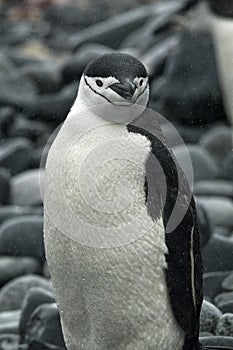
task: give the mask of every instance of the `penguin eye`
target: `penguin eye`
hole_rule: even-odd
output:
[[[97,79],[96,82],[97,86],[102,87],[103,86],[103,82],[99,79]]]
[[[140,79],[139,84],[139,86],[142,86],[143,84],[143,79]]]

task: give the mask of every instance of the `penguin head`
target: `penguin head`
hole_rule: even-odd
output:
[[[143,64],[137,59],[130,55],[122,53],[110,53],[97,58],[87,65],[82,76],[79,87],[78,96],[79,101],[88,109],[92,109],[96,106],[101,106],[104,108],[97,108],[99,117],[112,122],[121,123],[128,123],[137,118],[144,110],[147,106],[149,97],[149,88],[147,72]]]

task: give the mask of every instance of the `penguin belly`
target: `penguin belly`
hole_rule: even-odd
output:
[[[108,350],[150,350],[182,350],[184,339],[184,333],[177,323],[170,306],[165,277],[166,262],[165,257],[166,250],[163,221],[160,217],[155,223],[148,214],[145,201],[144,183],[145,179],[145,163],[150,151],[150,142],[146,137],[128,132],[125,125],[102,125],[86,132],[73,144],[68,136],[68,122],[60,132],[49,153],[46,167],[45,188],[45,241],[46,255],[52,279],[55,296],[60,311],[63,333],[68,350]],[[91,178],[95,180],[97,191],[93,194]],[[103,200],[103,205],[97,202]]]

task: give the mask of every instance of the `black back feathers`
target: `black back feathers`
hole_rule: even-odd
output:
[[[125,80],[127,78],[132,80],[136,77],[147,77],[147,73],[145,68],[143,64],[139,60],[132,56],[124,53],[113,53],[109,54],[106,54],[94,60],[88,64],[84,71],[84,75],[91,77],[100,77],[104,78],[112,76],[121,81]]]

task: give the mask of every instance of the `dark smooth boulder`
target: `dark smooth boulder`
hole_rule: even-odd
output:
[[[205,246],[202,251],[204,270],[205,272],[222,271],[228,271],[232,269],[232,257],[233,245],[233,241],[231,237],[225,237],[215,232],[211,237],[208,242]]]
[[[43,304],[37,307],[31,315],[28,321],[27,326],[25,332],[24,343],[28,344],[33,340],[34,340],[54,345],[58,347],[65,347],[60,321],[60,317],[56,303],[50,304]]]
[[[28,321],[31,315],[37,307],[43,304],[55,303],[55,300],[53,294],[49,291],[40,287],[32,287],[34,288],[30,288],[25,297],[23,301],[21,309],[22,309],[22,313],[21,315],[19,327],[20,339],[20,343],[24,343],[25,334],[27,326]]]
[[[36,259],[29,257],[14,257],[0,256],[0,287],[4,286],[3,285],[17,277],[25,275],[34,274],[41,274],[42,272],[41,264]]]
[[[11,178],[11,203],[14,205],[23,205],[27,206],[40,205],[42,204],[42,195],[43,185],[44,169],[34,169],[32,170],[28,170],[16,175]]]
[[[24,138],[15,138],[13,139],[9,139],[3,143],[4,142],[0,143],[0,167],[6,168],[10,173],[12,175],[14,175],[27,169],[30,167],[31,156],[30,153],[32,149],[32,145],[30,141],[28,139]]]
[[[211,125],[217,121],[227,119],[224,111],[222,97],[215,60],[215,55],[213,41],[209,33],[201,31],[197,32],[186,31],[180,33],[180,41],[178,46],[170,54],[167,61],[166,69],[164,73],[164,79],[159,91],[159,98],[161,107],[160,112],[172,121],[177,121],[184,125]]]
[[[29,276],[24,276],[16,278],[5,285],[0,291],[0,311],[6,311],[22,309],[21,308],[23,300],[27,293],[30,288],[35,287],[40,287],[50,291],[52,290],[51,284],[50,280],[44,278],[39,276],[33,275],[27,275]]]
[[[34,216],[31,215],[27,216],[23,216],[10,219],[4,222],[0,227],[0,255],[15,256],[30,256],[35,258],[42,262],[44,262],[45,257],[43,237],[43,218],[40,216]]]

